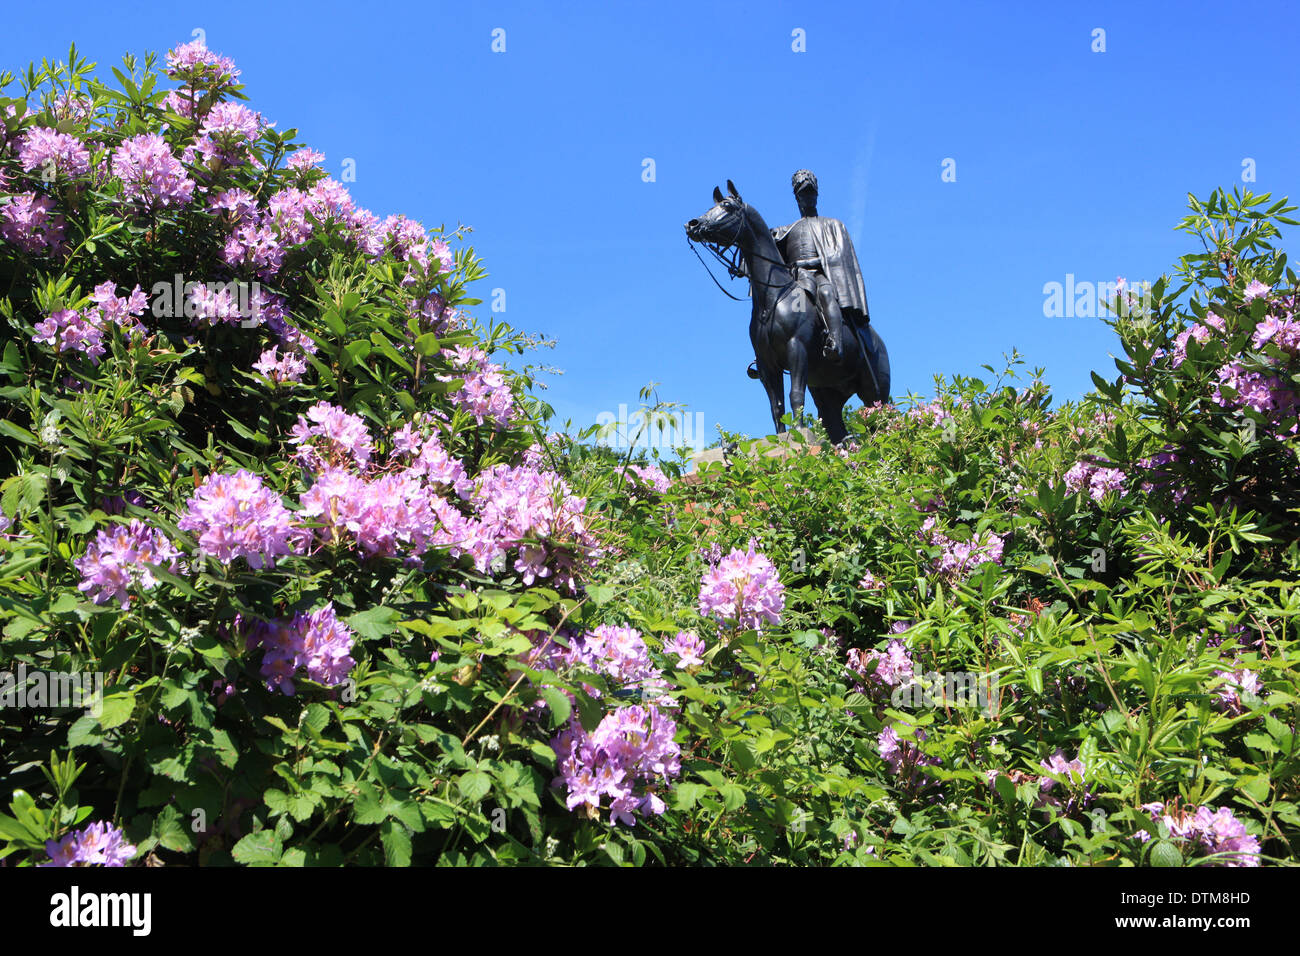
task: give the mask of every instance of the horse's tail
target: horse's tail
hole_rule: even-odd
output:
[[[850,321],[849,323],[862,348],[867,374],[876,401],[881,403],[889,401],[890,373],[888,356],[884,343],[869,322]],[[866,388],[860,388],[859,395],[865,404],[870,404],[865,394]]]

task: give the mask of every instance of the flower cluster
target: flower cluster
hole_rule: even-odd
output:
[[[857,648],[850,648],[846,655],[849,668],[861,677],[866,683],[855,685],[854,690],[876,699],[886,696],[895,688],[909,685],[915,679],[915,662],[903,641],[896,638],[889,641],[884,651],[876,650],[864,651]]]
[[[306,363],[303,357],[287,350],[283,356],[277,355],[279,346],[273,346],[268,350],[264,350],[261,354],[259,360],[253,365],[253,369],[277,385],[298,383],[306,371]]]
[[[247,289],[243,293],[232,283],[216,283],[211,287],[204,283],[192,283],[186,289],[185,313],[192,321],[195,326],[205,327],[241,324],[252,310],[246,296]],[[245,303],[241,305],[240,296],[245,295]]]
[[[654,699],[662,706],[671,706],[673,702],[663,694],[670,686],[663,676],[661,669],[652,662],[645,640],[636,629],[625,626],[601,625],[583,635],[581,639],[572,641],[569,652],[566,656],[568,664],[580,666],[606,677],[623,692],[636,692],[643,700]],[[600,696],[593,687],[587,690],[594,696]]]
[[[1258,323],[1252,337],[1252,343],[1255,348],[1262,349],[1267,345],[1271,345],[1293,356],[1300,356],[1300,322],[1293,317],[1282,319],[1269,315]]]
[[[913,785],[919,784],[926,785],[933,783],[933,779],[919,773],[919,768],[925,766],[937,766],[940,762],[937,758],[925,754],[910,740],[901,738],[893,726],[887,726],[877,735],[877,745],[880,755],[895,776],[908,781]],[[921,742],[927,739],[925,732],[919,728],[914,731],[915,740]]]
[[[944,419],[950,417],[940,401],[936,400],[927,404],[915,405],[907,410],[905,414],[906,418],[920,421],[925,424],[933,426],[938,424]]]
[[[933,568],[942,577],[953,580],[967,577],[980,565],[989,561],[1001,565],[1006,536],[987,531],[979,535],[973,535],[968,541],[955,541],[937,529],[935,520],[932,516],[922,523],[921,535],[929,544],[940,548],[940,554],[934,559]]]
[[[116,284],[107,280],[95,288],[91,296],[94,305],[83,310],[62,309],[53,313],[37,325],[33,340],[54,346],[58,352],[81,351],[96,365],[106,352],[102,337],[110,324],[119,326],[126,335],[141,336],[148,330],[136,318],[144,313],[148,306],[147,298],[138,285],[126,298],[116,296]]]
[[[272,194],[263,209],[259,210],[253,197],[241,190],[229,190],[214,197],[213,208],[229,212],[232,229],[226,240],[222,258],[229,266],[251,268],[263,280],[277,275],[289,250],[311,238],[319,225],[335,222],[341,226],[345,237],[360,251],[373,260],[379,258],[387,250],[389,221],[381,221],[370,211],[356,206],[346,187],[326,175],[306,188],[288,186]],[[416,232],[424,241],[428,238],[422,226],[405,219],[404,227],[411,242]],[[301,171],[312,157],[320,154],[309,153],[292,168]]]
[[[1170,363],[1171,367],[1176,368],[1183,364],[1187,358],[1187,349],[1189,341],[1194,339],[1198,344],[1204,344],[1217,334],[1221,336],[1226,330],[1225,323],[1222,317],[1208,313],[1204,324],[1198,323],[1180,332],[1175,338],[1174,349],[1171,355]]]
[[[309,408],[305,417],[300,415],[292,430],[290,441],[300,446],[293,457],[311,472],[319,472],[329,465],[341,466],[350,462],[364,467],[369,461],[373,444],[368,429],[362,419],[322,400]]]
[[[661,494],[667,492],[671,486],[671,479],[660,469],[653,465],[640,466],[636,465],[629,465],[625,477],[626,481],[636,487],[647,486]]]
[[[563,783],[567,789],[566,805],[570,810],[584,804],[588,817],[597,818],[605,797],[610,798],[610,821],[635,825],[635,814],[656,815],[663,813],[667,806],[653,787],[680,774],[680,747],[675,743],[676,723],[653,705],[619,708],[607,714],[592,732],[587,733],[576,719],[572,719],[552,743],[560,771],[554,783]]]
[[[333,542],[350,535],[366,556],[417,558],[432,545],[451,545],[452,539],[443,529],[444,522],[456,527],[462,517],[443,499],[434,493],[416,476],[409,472],[382,476],[370,482],[342,468],[326,467],[308,491],[301,496],[301,514],[323,523],[322,537]]]
[[[350,654],[356,636],[344,623],[338,620],[332,602],[311,613],[298,613],[289,619],[253,622],[246,631],[249,650],[260,647],[265,649],[261,670],[268,690],[278,690],[291,697],[296,691],[293,679],[299,668],[305,669],[308,678],[327,687],[342,684],[355,663]]]
[[[230,59],[209,51],[201,38],[167,52],[167,76],[182,81],[194,88],[215,88],[234,82],[241,72]]]
[[[490,421],[497,427],[506,427],[518,416],[514,395],[504,376],[502,367],[489,361],[485,350],[461,346],[442,350],[449,360],[455,373],[437,376],[442,381],[463,380],[463,384],[448,396],[457,407],[466,410],[480,425]]]
[[[1191,808],[1168,806],[1161,802],[1153,802],[1142,806],[1154,820],[1164,824],[1173,840],[1197,846],[1208,856],[1217,857],[1214,864],[1232,867],[1254,867],[1260,865],[1260,846],[1258,838],[1249,834],[1244,824],[1226,806],[1213,810],[1206,806]],[[1137,834],[1138,839],[1150,839],[1145,829]]]
[[[242,469],[231,475],[214,474],[207,477],[188,500],[185,513],[177,524],[178,529],[198,532],[199,551],[227,565],[244,556],[251,568],[258,569],[274,565],[276,557],[295,553],[304,534],[292,524],[292,517],[277,493],[265,486],[259,476]]]
[[[886,586],[886,582],[876,577],[869,569],[859,583],[859,587],[868,590],[883,590]]]
[[[434,416],[426,414],[421,421],[408,423],[393,435],[393,458],[410,457],[407,472],[445,490],[453,490],[460,498],[468,498],[475,484],[468,476],[462,462],[450,455],[442,445],[436,433],[421,434],[421,424],[426,425],[433,423]]]
[[[182,158],[188,166],[198,163],[211,168],[215,165],[234,166],[243,163],[248,146],[259,138],[263,130],[275,124],[269,124],[257,113],[238,103],[222,102],[214,105],[203,120],[198,137],[186,150]]]
[[[50,861],[42,865],[48,867],[105,866],[110,867],[122,867],[133,858],[137,851],[136,846],[126,843],[124,831],[101,821],[95,821],[81,830],[68,833],[59,841],[50,840],[44,845]]]
[[[1252,641],[1244,625],[1237,625],[1231,628],[1229,634],[1211,636],[1206,642],[1207,647],[1218,647],[1221,654],[1231,653],[1231,663],[1228,668],[1213,670],[1212,678],[1222,681],[1216,690],[1215,705],[1228,714],[1234,716],[1239,716],[1245,712],[1248,703],[1241,698],[1243,694],[1257,700],[1264,695],[1259,674],[1243,665],[1242,653],[1257,648],[1263,641],[1257,636]]]
[[[497,465],[478,474],[470,496],[477,514],[448,527],[449,536],[456,542],[451,551],[453,557],[469,553],[480,572],[507,561],[511,551],[515,553],[514,569],[520,573],[525,584],[532,584],[535,579],[551,577],[571,590],[576,589],[575,570],[594,564],[599,544],[586,526],[585,499],[574,496],[563,477],[527,462],[517,466]]]
[[[448,306],[443,298],[435,292],[420,299],[407,301],[408,314],[417,319],[421,328],[436,334],[441,334],[456,329],[461,324],[456,310]]]
[[[191,201],[195,183],[186,174],[182,163],[173,154],[163,137],[155,133],[138,134],[125,140],[114,151],[111,166],[112,172],[123,184],[123,194],[126,199],[148,209],[185,206]]]
[[[7,203],[0,208],[0,237],[29,253],[58,252],[63,248],[65,240],[65,221],[63,216],[55,212],[55,205],[52,199],[29,192],[10,196]]]
[[[1068,814],[1077,807],[1086,807],[1092,800],[1092,796],[1083,784],[1086,767],[1082,760],[1077,758],[1067,761],[1062,751],[1058,749],[1054,754],[1045,761],[1041,761],[1039,766],[1050,774],[1039,776],[1039,795],[1037,807],[1050,806],[1057,808],[1062,814]],[[1052,792],[1060,782],[1057,777],[1065,778],[1070,793],[1064,803],[1058,794]]]
[[[1276,428],[1278,438],[1297,433],[1295,418],[1300,406],[1300,397],[1289,386],[1284,375],[1260,371],[1249,367],[1239,360],[1232,360],[1218,370],[1211,392],[1211,399],[1222,407],[1232,409],[1251,409],[1265,418],[1268,423]]]
[[[1094,462],[1082,460],[1077,462],[1066,472],[1064,479],[1067,489],[1072,492],[1086,492],[1094,501],[1100,501],[1109,492],[1113,491],[1123,493],[1126,476],[1122,470],[1104,466]]]
[[[116,599],[124,611],[129,605],[131,588],[138,586],[145,589],[152,589],[158,583],[152,572],[157,567],[174,573],[178,570],[180,553],[163,534],[149,527],[137,518],[127,524],[114,526],[100,531],[83,556],[73,562],[83,577],[78,589],[90,593],[96,605]]]
[[[1163,450],[1150,457],[1141,459],[1137,462],[1137,466],[1147,473],[1147,479],[1141,483],[1140,488],[1145,495],[1155,492],[1168,492],[1174,504],[1181,504],[1188,494],[1188,489],[1177,483],[1175,474],[1170,467],[1181,460],[1181,453],[1172,446],[1166,446]]]
[[[702,579],[698,601],[700,615],[714,617],[721,622],[730,623],[741,629],[761,629],[762,623],[779,624],[784,606],[784,586],[775,567],[767,557],[755,550],[755,544],[751,539],[746,552],[735,549],[706,570]]]
[[[706,647],[704,641],[692,632],[679,632],[675,637],[663,644],[663,652],[678,656],[677,669],[684,669],[700,666],[704,663],[702,657]]]
[[[23,137],[18,148],[18,158],[23,170],[30,172],[40,170],[43,179],[52,179],[57,176],[74,177],[85,175],[90,170],[90,158],[88,148],[74,136],[44,127],[33,127]]]

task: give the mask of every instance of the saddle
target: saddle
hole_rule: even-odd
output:
[[[854,310],[844,315],[844,323],[858,338],[868,359],[868,365],[873,381],[875,380],[875,353],[871,336],[866,332],[871,318]],[[815,287],[802,269],[798,270],[795,277],[798,287],[805,290],[816,308]],[[745,374],[754,381],[760,379],[756,360],[749,364]]]

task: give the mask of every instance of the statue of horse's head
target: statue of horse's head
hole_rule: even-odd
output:
[[[712,243],[725,248],[736,244],[746,225],[746,205],[732,182],[727,180],[728,193],[725,197],[716,186],[713,192],[714,206],[700,217],[690,220],[685,226],[688,238],[694,241]]]

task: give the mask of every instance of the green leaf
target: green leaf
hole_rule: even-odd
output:
[[[384,847],[387,865],[394,867],[409,867],[411,859],[411,836],[404,826],[396,821],[390,819],[384,821],[380,829],[382,843]]]
[[[463,774],[458,781],[458,787],[462,795],[471,802],[478,802],[491,791],[492,783],[491,777],[482,771],[474,771]]]
[[[1150,865],[1154,867],[1181,867],[1183,863],[1182,853],[1169,841],[1161,840],[1153,845],[1150,854]]]
[[[236,861],[247,866],[261,866],[274,865],[281,857],[283,850],[280,838],[271,830],[262,830],[245,836],[233,848],[232,855]]]
[[[127,692],[122,694],[116,694],[105,697],[102,703],[102,711],[98,721],[99,727],[103,730],[108,730],[123,724],[131,718],[135,704],[134,692]]]
[[[566,722],[570,717],[572,706],[567,696],[556,687],[542,687],[540,694],[547,704],[551,713],[552,727],[557,727]]]
[[[194,847],[189,830],[185,825],[185,820],[179,810],[173,806],[168,806],[161,811],[155,821],[153,834],[163,848],[181,853],[193,852]]]
[[[363,638],[369,640],[379,640],[396,630],[397,626],[394,619],[399,616],[399,612],[392,608],[380,605],[352,615],[345,619],[346,623]]]

